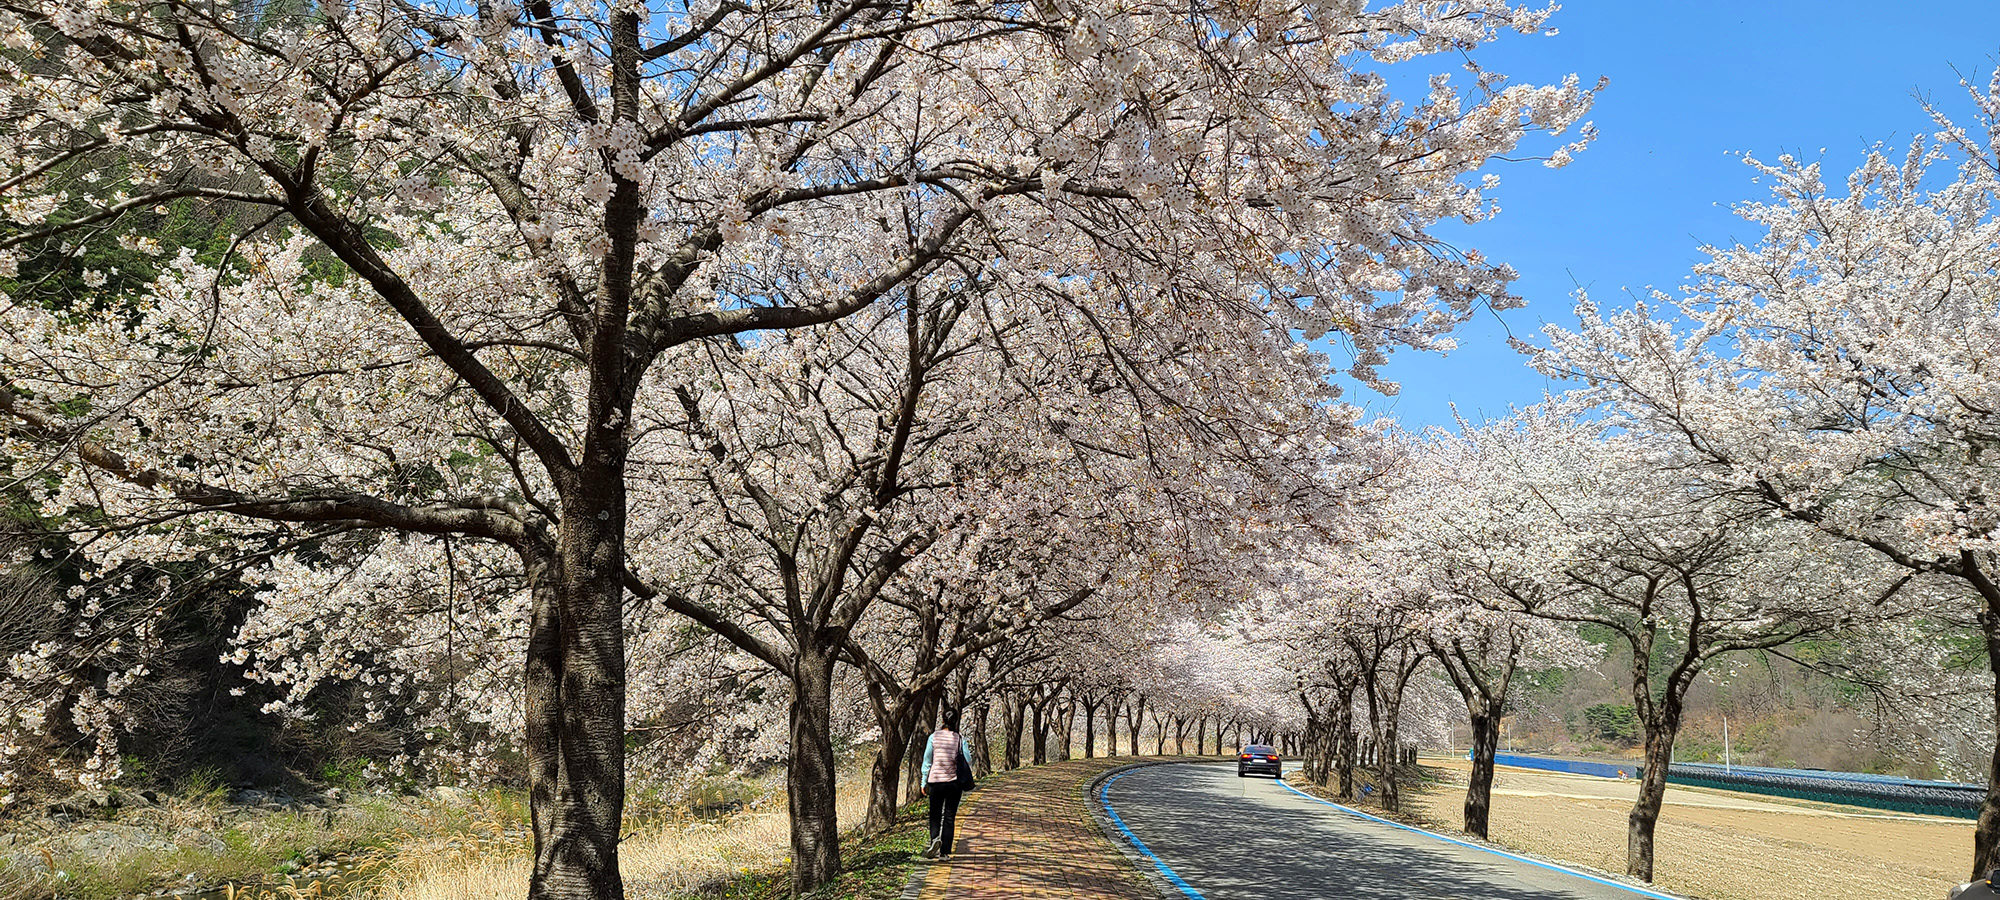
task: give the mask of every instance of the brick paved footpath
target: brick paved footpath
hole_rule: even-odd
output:
[[[1118,757],[1063,761],[988,776],[962,803],[956,827],[957,850],[948,861],[923,863],[924,882],[917,900],[982,900],[1004,898],[1061,898],[1065,900],[1153,900],[1158,896],[1127,856],[1113,844],[1091,817],[1087,787],[1097,775],[1114,768],[1157,757]]]

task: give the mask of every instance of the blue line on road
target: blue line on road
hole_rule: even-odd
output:
[[[1538,867],[1559,872],[1656,900],[1683,900],[1672,895],[1636,887],[1593,875],[1574,869],[1537,860],[1517,854],[1453,838],[1445,835],[1378,817],[1301,791],[1280,780],[1281,786],[1299,796],[1334,808],[1355,816],[1403,830],[1425,835],[1444,842],[1504,857]]]
[[[1107,799],[1110,786],[1130,772],[1122,772],[1105,781],[1100,790],[1099,801],[1123,836],[1141,853],[1153,862],[1162,875],[1186,896],[1198,900],[1208,900],[1200,892],[1187,883],[1162,860],[1151,851],[1126,825]]]

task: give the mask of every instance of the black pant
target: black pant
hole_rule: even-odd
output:
[[[925,785],[929,800],[928,822],[931,839],[940,847],[940,853],[947,854],[953,851],[955,820],[963,790],[954,782],[938,782]]]

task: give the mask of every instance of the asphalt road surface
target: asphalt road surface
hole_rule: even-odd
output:
[[[1641,893],[1358,816],[1292,792],[1271,778],[1238,778],[1231,764],[1171,764],[1139,768],[1115,777],[1102,797],[1124,826],[1185,885],[1181,893],[1213,900],[1636,900],[1665,894]]]

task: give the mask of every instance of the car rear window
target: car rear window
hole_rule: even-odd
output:
[[[1275,752],[1272,747],[1264,745],[1251,745],[1245,748],[1244,752],[1249,753],[1271,755]]]

